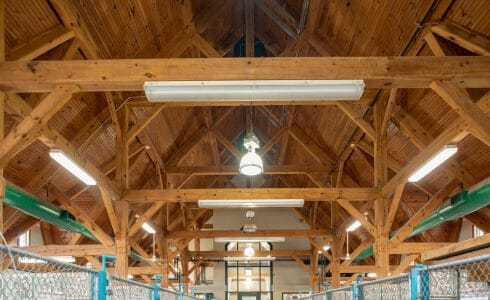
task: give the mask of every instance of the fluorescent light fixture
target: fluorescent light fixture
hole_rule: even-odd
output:
[[[223,260],[226,261],[273,261],[277,258],[273,257],[223,257]]]
[[[276,207],[303,207],[304,203],[304,199],[230,199],[228,200],[199,200],[197,205],[201,208],[233,208],[238,207],[253,208]]]
[[[67,263],[74,263],[76,261],[75,257],[71,256],[52,256],[51,258],[60,262]]]
[[[27,264],[47,264],[47,261],[45,260],[35,258],[27,257],[20,257],[19,260],[20,263]]]
[[[361,226],[361,223],[357,220],[349,226],[346,230],[346,231],[351,232],[355,230]]]
[[[408,181],[410,182],[417,182],[435,169],[455,154],[458,150],[457,145],[447,145],[435,155],[416,171],[409,176]]]
[[[144,87],[146,96],[150,102],[189,102],[222,101],[258,101],[262,100],[271,101],[279,101],[344,100],[358,100],[364,92],[364,82],[361,80],[259,80],[255,81],[239,80],[231,80],[229,81],[161,81],[145,82]]]
[[[59,149],[51,149],[49,154],[53,159],[79,179],[87,185],[96,185],[97,183],[95,179],[86,172],[79,166],[69,158],[68,158],[64,152]]]
[[[151,234],[157,233],[156,232],[156,230],[149,224],[145,222],[142,224],[142,228],[147,232]]]
[[[369,278],[376,278],[377,277],[377,273],[368,273],[367,276]]]
[[[244,243],[248,243],[267,242],[275,242],[273,243],[280,242],[285,242],[285,237],[218,237],[213,240],[217,243],[239,242]]]

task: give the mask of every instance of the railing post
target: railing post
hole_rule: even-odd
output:
[[[106,264],[108,259],[114,260],[117,258],[114,256],[102,256],[102,269],[99,271],[98,276],[98,300],[104,300],[106,299],[107,279],[107,275]]]
[[[362,300],[363,298],[361,294],[359,292],[359,280],[364,276],[360,274],[359,274],[354,282],[352,286],[353,300]]]
[[[160,300],[159,289],[159,283],[162,278],[162,276],[160,275],[155,275],[154,277],[153,294],[153,299],[156,300]]]
[[[428,291],[429,287],[429,279],[428,272],[423,270],[426,266],[422,264],[418,264],[413,268],[411,269],[410,274],[410,284],[411,300],[415,300],[419,299],[418,297],[419,293],[423,293],[420,299],[425,300],[429,300],[429,295]]]
[[[179,287],[178,292],[179,290],[178,298],[179,300],[183,300],[184,296],[183,298],[184,287],[184,283],[179,283]]]
[[[192,299],[196,299],[195,294],[196,296],[196,290],[197,289],[193,288],[192,287],[191,292]]]

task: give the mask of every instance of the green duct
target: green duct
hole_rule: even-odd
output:
[[[79,222],[70,214],[49,203],[45,202],[14,185],[7,182],[5,186],[5,195],[3,203],[8,206],[18,210],[26,214],[69,231],[81,234],[92,240],[97,241],[95,237],[84,225]]]
[[[480,209],[490,204],[490,178],[489,178],[481,183],[476,185],[468,191],[463,191],[452,197],[437,210],[427,217],[418,225],[414,229],[407,237],[406,239],[408,239],[419,234],[424,231],[432,228],[445,222],[454,220],[462,217]],[[359,261],[373,255],[373,246],[372,244],[362,251],[353,261]],[[390,239],[397,233],[392,231],[389,236]]]
[[[50,203],[43,201],[27,192],[21,188],[14,185],[6,181],[5,186],[5,196],[3,200],[3,203],[8,206],[50,224],[55,225],[68,231],[78,233],[94,241],[99,242],[95,236],[81,223],[75,219],[72,215]],[[146,260],[135,252],[131,251],[130,257],[139,261],[146,262]]]

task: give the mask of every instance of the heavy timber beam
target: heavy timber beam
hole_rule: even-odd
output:
[[[378,194],[378,190],[373,188],[270,188],[247,188],[241,189],[181,189],[175,190],[171,189],[161,190],[129,190],[124,198],[129,202],[134,203],[151,203],[159,201],[180,202],[195,202],[201,199],[285,199],[291,198],[296,199],[303,199],[307,201],[335,201],[340,197],[353,201],[366,201],[375,199]]]
[[[166,236],[168,239],[199,238],[232,237],[332,237],[332,234],[324,230],[258,230],[252,233],[248,233],[238,230],[212,230],[208,231],[169,231]]]
[[[436,258],[443,258],[448,256],[452,256],[460,253],[482,248],[487,248],[490,244],[490,234],[485,234],[485,235],[478,237],[470,239],[457,243],[436,249],[427,251],[421,254],[421,260],[423,261],[430,260]]]
[[[103,245],[92,245],[56,245],[34,246],[21,248],[21,249],[38,254],[44,256],[72,256],[76,257],[93,256],[111,255],[115,255],[115,247],[107,247]]]
[[[173,175],[183,175],[187,174],[200,175],[239,175],[239,170],[237,166],[168,166],[166,169],[166,174]],[[315,165],[264,165],[264,174],[272,175],[285,174],[295,174],[318,173],[324,173],[329,172],[329,166],[319,164]]]
[[[272,250],[270,251],[256,251],[254,255],[256,257],[267,257],[268,255],[276,257],[289,257],[293,256],[304,257],[309,257],[311,254],[311,250]],[[189,251],[189,256],[195,258],[215,258],[228,257],[226,256],[233,257],[243,257],[243,251]]]
[[[5,89],[20,92],[49,92],[58,84],[77,84],[81,91],[141,91],[145,81],[172,80],[239,80],[294,79],[298,80],[315,79],[364,79],[367,88],[399,87],[404,88],[428,88],[431,82],[438,80],[447,80],[460,87],[490,87],[490,57],[474,57],[458,56],[456,57],[364,57],[266,58],[219,58],[197,59],[136,59],[92,60],[17,62],[4,62],[0,64],[0,86]]]

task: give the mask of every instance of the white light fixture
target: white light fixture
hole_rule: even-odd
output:
[[[184,102],[229,101],[249,101],[251,102],[263,100],[272,101],[286,101],[290,100],[294,101],[349,100],[358,100],[364,92],[364,82],[361,80],[259,80],[255,81],[241,80],[230,80],[228,81],[155,81],[145,82],[144,87],[146,96],[150,102]]]
[[[323,250],[326,251],[328,251],[330,249],[330,245],[327,244],[323,246]]]
[[[361,223],[357,220],[349,226],[346,230],[347,232],[351,232],[355,230],[361,226]]]
[[[217,243],[239,242],[244,243],[248,243],[267,242],[275,243],[280,242],[285,242],[285,237],[218,237],[213,240]]]
[[[248,246],[244,249],[243,254],[247,257],[251,257],[255,255],[255,251],[251,245],[246,245]]]
[[[204,199],[202,200],[198,200],[198,206],[201,208],[206,208],[210,209],[215,208],[233,208],[237,207],[254,208],[282,207],[303,207],[304,203],[304,199],[240,199],[218,200],[210,200]]]
[[[447,145],[435,155],[422,166],[409,176],[408,181],[411,182],[417,182],[435,169],[455,154],[457,153],[458,149],[456,145]]]
[[[142,228],[147,232],[151,234],[155,234],[156,232],[156,231],[151,225],[146,222],[145,221],[142,225]]]
[[[246,233],[253,233],[257,231],[257,226],[254,222],[254,218],[255,212],[250,210],[249,209],[246,213],[246,217],[247,221],[246,222],[242,227],[242,231]]]
[[[273,257],[270,256],[266,257],[223,257],[223,260],[226,261],[272,261],[276,260],[276,257]]]
[[[53,159],[79,179],[87,185],[96,185],[97,183],[95,179],[69,158],[68,158],[64,152],[59,149],[51,149],[49,153],[50,157]]]
[[[131,274],[128,274],[127,277],[127,279],[132,279],[135,277]]]
[[[377,274],[375,273],[368,273],[367,276],[369,278],[376,278],[377,276]]]
[[[52,256],[51,258],[60,262],[67,263],[74,263],[76,261],[75,257],[71,256]]]
[[[241,174],[249,176],[255,176],[261,174],[263,171],[263,163],[261,157],[254,151],[260,147],[260,143],[257,137],[251,132],[246,135],[244,142],[244,146],[247,150],[247,152],[242,158],[240,162],[239,170]]]

